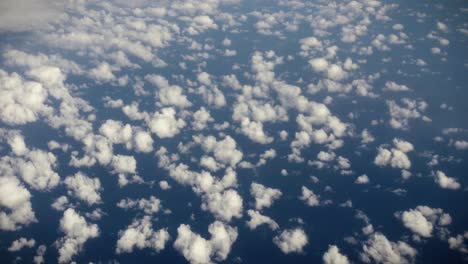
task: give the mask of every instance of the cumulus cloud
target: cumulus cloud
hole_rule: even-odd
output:
[[[367,175],[363,174],[363,175],[357,177],[355,181],[356,184],[365,184],[369,183],[369,177]]]
[[[427,238],[432,237],[432,233],[435,228],[439,228],[451,224],[452,220],[450,215],[446,213],[440,208],[433,208],[426,206],[418,206],[414,209],[411,209],[407,211],[399,212],[395,214],[403,223],[404,226],[409,229],[417,235]]]
[[[16,73],[9,74],[1,69],[0,71],[0,85],[2,89],[0,92],[0,120],[7,125],[23,125],[38,120],[39,117],[51,111],[51,108],[45,103],[48,97],[48,93],[41,83],[24,80],[21,76]]]
[[[279,226],[273,219],[267,216],[263,215],[259,212],[254,210],[248,210],[247,213],[250,217],[250,221],[247,221],[247,226],[252,230],[256,229],[259,225],[267,224],[271,230],[276,230],[280,227]]]
[[[412,263],[417,254],[416,250],[406,243],[401,241],[395,242],[388,240],[387,237],[380,233],[373,233],[370,237],[363,245],[363,251],[361,254],[361,260],[366,263],[373,263],[371,262],[380,263],[405,264]]]
[[[192,106],[186,95],[185,96],[181,87],[176,85],[170,85],[167,79],[162,76],[153,74],[145,76],[145,79],[157,87],[158,89],[156,92],[156,99],[161,102],[162,105],[171,106],[183,107],[187,107]]]
[[[209,225],[208,230],[211,236],[210,241],[193,232],[190,226],[183,224],[179,226],[177,230],[178,234],[176,241],[174,243],[174,248],[184,256],[186,260],[193,264],[212,263],[212,259],[219,261],[225,260],[229,254],[232,246],[238,237],[237,229],[224,224],[218,221],[216,221]]]
[[[152,225],[150,216],[144,216],[142,219],[136,220],[125,229],[119,231],[119,239],[117,240],[116,251],[117,254],[125,253],[129,253],[133,252],[134,248],[142,249],[149,248],[159,252],[164,249],[167,242],[170,238],[169,234],[167,229],[161,229],[155,232]]]
[[[161,200],[156,198],[155,196],[150,196],[149,199],[142,198],[140,199],[132,199],[128,198],[120,200],[117,204],[117,207],[125,209],[136,208],[137,208],[145,213],[145,214],[150,215],[157,213],[161,210]]]
[[[282,193],[279,189],[275,189],[264,186],[264,185],[253,182],[250,187],[250,191],[251,195],[255,198],[255,207],[257,210],[261,210],[261,209],[270,207],[273,203],[273,202],[281,197]]]
[[[323,260],[324,264],[349,264],[349,260],[348,260],[347,256],[341,254],[337,246],[335,245],[330,245],[327,252],[323,255]]]
[[[390,165],[391,167],[400,169],[407,170],[411,168],[411,162],[406,153],[413,151],[414,147],[410,142],[394,138],[396,139],[393,140],[394,148],[388,149],[384,147],[379,147],[378,151],[379,151],[377,155],[374,160],[374,164],[383,167]]]
[[[74,256],[81,252],[86,241],[90,239],[95,238],[99,236],[99,229],[97,225],[88,223],[84,217],[78,214],[74,209],[70,208],[65,210],[63,216],[60,221],[60,230],[64,233],[64,237],[59,239],[56,244],[58,248],[59,257],[58,260],[59,263],[66,263],[71,262]]]
[[[22,237],[18,239],[12,242],[12,243],[8,249],[8,251],[13,252],[21,250],[21,249],[26,247],[31,248],[35,246],[36,242],[34,239],[29,239]]]
[[[24,226],[37,221],[31,203],[31,194],[21,183],[16,177],[10,176],[1,176],[0,179],[0,230],[14,231]],[[1,175],[8,175],[8,167],[4,168],[5,164],[0,163],[0,167]]]
[[[237,143],[232,137],[228,136],[221,140],[217,140],[214,136],[203,136],[194,136],[193,138],[195,143],[200,144],[204,151],[208,153],[213,153],[214,157],[220,162],[224,164],[229,166],[234,167],[242,160],[243,154],[241,151],[237,149]]]
[[[148,123],[149,129],[150,127],[151,132],[155,133],[159,138],[171,138],[178,134],[181,128],[185,127],[185,123],[183,119],[176,119],[176,112],[174,108],[164,108],[159,112],[155,112],[151,118]]]
[[[220,192],[209,193],[203,196],[202,203],[202,209],[209,211],[214,214],[215,217],[225,221],[230,222],[232,218],[238,218],[242,217],[243,204],[243,200],[237,191],[231,189],[220,193]]]
[[[317,195],[311,190],[304,186],[302,186],[302,195],[298,198],[303,201],[307,204],[307,205],[312,207],[317,206],[320,204],[320,199],[319,195]]]
[[[65,178],[64,182],[67,187],[69,191],[69,195],[72,195],[85,202],[89,205],[92,205],[101,202],[101,197],[99,192],[101,188],[101,184],[99,178],[91,178],[83,173],[79,172],[70,177]]]
[[[111,165],[115,173],[124,174],[132,174],[136,173],[136,161],[134,157],[132,156],[120,155],[116,155],[112,158],[112,162]]]
[[[308,243],[308,238],[304,231],[300,228],[296,228],[294,229],[290,229],[282,231],[279,235],[274,237],[273,240],[274,244],[278,246],[282,252],[286,254],[293,253],[302,253],[304,248]]]
[[[441,188],[446,189],[456,190],[460,188],[461,186],[460,184],[455,178],[449,177],[443,172],[441,171],[435,171],[437,172],[433,173],[435,181]]]

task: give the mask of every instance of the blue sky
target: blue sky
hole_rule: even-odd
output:
[[[173,1],[83,1],[7,0],[0,3],[0,255],[1,263],[287,263],[462,263],[468,260],[468,229],[466,164],[468,145],[467,67],[468,5],[464,2],[350,0],[342,1],[179,0]]]

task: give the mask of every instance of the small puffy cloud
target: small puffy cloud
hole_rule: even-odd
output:
[[[112,158],[112,162],[111,165],[115,173],[124,174],[132,174],[136,173],[136,167],[137,167],[135,158],[132,156],[120,155],[116,155]]]
[[[117,204],[117,207],[125,209],[136,208],[143,211],[145,214],[149,215],[154,214],[159,212],[161,208],[161,200],[153,196],[150,196],[149,199],[142,198],[140,199],[132,199],[128,198],[120,200]]]
[[[25,155],[24,158],[20,158],[16,159],[15,163],[15,167],[22,179],[29,185],[34,189],[39,190],[49,190],[55,188],[58,184],[60,180],[60,176],[53,170],[57,165],[57,159],[53,153],[49,152],[45,152],[41,150],[32,150]]]
[[[320,199],[319,195],[317,195],[311,190],[304,186],[302,186],[302,195],[298,198],[303,201],[307,204],[307,205],[312,207],[317,206],[320,204]]]
[[[160,181],[159,184],[160,188],[163,190],[167,190],[171,188],[171,187],[168,182],[163,180],[164,181]]]
[[[255,198],[255,206],[257,210],[261,210],[261,209],[270,207],[273,203],[273,202],[281,197],[282,193],[279,189],[275,189],[264,186],[264,185],[253,182],[250,187],[250,191],[251,195]]]
[[[48,94],[47,90],[39,82],[26,81],[19,75],[15,73],[10,74],[0,69],[0,85],[2,88],[0,91],[0,120],[4,123],[10,125],[24,125],[24,124],[36,121],[42,115],[51,111],[50,107],[46,105]]]
[[[296,229],[291,229],[285,230],[279,235],[274,237],[273,240],[274,244],[278,246],[282,252],[286,254],[293,253],[302,253],[304,248],[308,243],[308,238],[303,229],[299,228],[294,228]]]
[[[187,96],[183,94],[183,91],[181,87],[176,85],[170,85],[167,79],[162,76],[153,74],[145,76],[145,79],[150,82],[158,88],[156,92],[156,100],[160,101],[162,105],[171,106],[184,107],[188,107],[192,105],[187,98]]]
[[[373,233],[370,237],[363,245],[363,251],[361,254],[361,260],[366,263],[381,263],[404,264],[408,264],[412,263],[417,254],[416,250],[406,243],[401,241],[396,242],[390,241],[383,234],[379,233]]]
[[[13,231],[19,229],[20,227],[37,221],[31,203],[31,194],[20,182],[16,177],[11,176],[0,176],[0,229],[2,230]],[[0,169],[1,175],[7,175],[8,171],[3,168],[6,164],[0,163]]]
[[[210,29],[217,29],[218,27],[217,25],[209,16],[205,15],[202,15],[194,17],[187,31],[190,35],[197,35],[201,33]]]
[[[400,91],[406,91],[411,90],[405,85],[401,85],[396,83],[392,81],[387,81],[385,84],[385,89],[391,91],[399,92]]]
[[[171,238],[166,228],[154,232],[150,216],[144,216],[141,220],[136,220],[130,225],[125,229],[119,231],[119,238],[117,242],[116,249],[117,254],[125,253],[129,253],[133,252],[134,248],[142,249],[149,248],[159,252],[165,248],[166,242]]]
[[[457,150],[464,150],[468,149],[468,141],[462,140],[458,140],[454,142],[454,145]]]
[[[92,205],[101,202],[101,197],[99,191],[101,188],[101,184],[99,178],[91,178],[83,173],[79,172],[74,175],[65,178],[64,182],[67,187],[69,194],[74,196],[79,199],[85,202],[89,205]]]
[[[388,100],[387,103],[391,119],[389,121],[390,126],[394,129],[401,130],[409,130],[409,121],[412,119],[421,119],[426,122],[430,122],[432,120],[428,117],[423,115],[423,113],[427,109],[428,105],[425,101],[419,101],[413,100],[406,98],[401,99],[402,104],[400,105],[396,103],[396,102],[392,100]]]
[[[107,82],[115,80],[116,78],[112,71],[112,66],[105,62],[103,62],[94,68],[90,70],[90,76],[99,82]]]
[[[215,120],[211,117],[210,112],[203,107],[200,108],[200,109],[196,111],[193,115],[193,119],[192,125],[193,129],[198,131],[206,128],[208,123],[213,121]]]
[[[17,133],[14,133],[7,138],[7,141],[10,146],[12,151],[15,155],[20,156],[24,155],[29,151],[25,143],[24,138],[21,134]]]
[[[241,196],[234,190],[230,189],[220,193],[220,192],[209,193],[203,196],[202,203],[202,209],[211,212],[217,218],[225,221],[230,222],[232,218],[238,218],[242,217],[243,204],[243,200]]]
[[[159,138],[171,138],[178,134],[181,128],[185,127],[185,122],[181,119],[176,119],[176,112],[174,108],[163,108],[160,112],[156,112],[150,119],[148,123],[149,129],[150,127],[151,132],[155,133]]]
[[[364,174],[356,178],[355,183],[358,184],[365,184],[369,183],[369,179],[367,175]]]
[[[375,141],[375,137],[366,129],[364,129],[361,133],[361,139],[362,137],[361,142],[363,144],[367,144],[372,142]]]
[[[379,151],[377,155],[374,160],[374,164],[383,167],[390,165],[391,167],[400,169],[407,170],[411,168],[411,162],[408,157],[406,153],[413,151],[414,149],[413,145],[409,142],[403,140],[397,139],[393,140],[394,147],[389,150],[386,148],[381,146],[378,150]]]
[[[18,239],[12,242],[12,243],[8,249],[8,251],[13,252],[18,251],[25,247],[31,248],[35,246],[36,242],[34,239],[29,239],[22,237]]]
[[[318,72],[322,72],[326,70],[328,67],[328,63],[326,59],[324,58],[315,58],[310,60],[309,63],[314,71]]]
[[[225,260],[229,254],[233,243],[236,241],[238,234],[237,229],[224,224],[218,221],[216,221],[209,225],[208,230],[211,236],[210,241],[193,232],[189,225],[182,224],[177,228],[178,235],[176,240],[174,243],[174,248],[184,256],[186,260],[193,264],[208,264],[213,262],[212,259],[219,261]]]
[[[407,211],[399,212],[395,213],[396,217],[400,219],[405,227],[409,229],[417,235],[427,238],[432,237],[432,232],[434,228],[446,226],[451,224],[452,220],[451,216],[439,208],[433,208],[426,206],[418,206],[414,209],[411,209]]]
[[[424,217],[420,211],[416,210],[410,210],[402,213],[401,218],[401,219],[405,226],[417,234],[424,237],[431,237],[432,235],[433,226],[431,222],[430,222]]]
[[[324,253],[323,258],[323,260],[324,264],[349,264],[349,260],[348,260],[347,256],[341,254],[337,246],[335,245],[330,245],[328,251]]]
[[[343,70],[342,67],[336,64],[333,64],[329,66],[327,70],[327,77],[335,81],[339,81],[347,77],[347,75],[346,71]]]
[[[135,150],[138,152],[148,153],[152,151],[153,151],[153,144],[154,142],[149,132],[143,131],[137,131],[134,135]]]
[[[73,207],[69,202],[68,198],[65,196],[59,196],[51,205],[51,207],[55,210],[59,211],[63,211],[68,208]]]
[[[224,164],[229,166],[234,167],[242,160],[243,154],[240,150],[237,149],[237,143],[231,136],[227,136],[222,140],[217,141],[215,137],[210,135],[206,137],[204,136],[194,136],[194,142],[201,145],[204,151],[208,153],[213,153],[214,157],[220,162]]]
[[[267,224],[271,230],[276,230],[280,227],[279,226],[273,219],[267,216],[263,215],[259,212],[254,210],[248,210],[247,213],[250,217],[250,220],[246,223],[248,227],[252,230],[256,229],[259,225]]]
[[[37,248],[36,252],[36,256],[34,256],[33,260],[35,264],[40,264],[45,263],[44,258],[45,252],[46,254],[47,247],[45,245],[41,245]]]
[[[89,224],[84,217],[79,215],[74,209],[70,208],[65,210],[63,216],[60,221],[60,230],[64,233],[64,237],[59,239],[56,244],[58,248],[59,257],[58,260],[59,263],[66,263],[71,262],[73,257],[82,251],[84,245],[87,240],[98,237],[99,235],[99,227],[95,224]]]
[[[435,181],[441,188],[446,189],[456,190],[460,188],[461,186],[460,184],[455,178],[449,177],[443,172],[441,171],[435,171],[437,172],[433,173],[435,180]]]

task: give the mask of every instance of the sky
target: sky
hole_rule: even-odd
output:
[[[468,262],[468,162],[468,5],[467,1],[291,0],[178,0],[168,1],[26,0],[0,1],[0,263],[318,263],[331,264],[374,263],[391,264]]]

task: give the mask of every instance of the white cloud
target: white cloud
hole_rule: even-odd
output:
[[[232,218],[242,218],[243,200],[237,191],[231,189],[220,193],[220,192],[209,193],[202,197],[202,209],[210,211],[217,218],[225,221],[230,222]]]
[[[279,235],[274,237],[273,242],[279,247],[282,252],[286,254],[293,253],[299,253],[303,252],[303,248],[308,244],[308,238],[304,231],[300,228],[291,229],[285,230]]]
[[[443,172],[441,171],[436,171],[434,174],[435,181],[441,188],[446,189],[456,190],[460,188],[461,186],[455,178],[449,177]]]
[[[149,129],[150,127],[151,132],[155,133],[159,138],[171,138],[178,134],[181,128],[185,127],[185,123],[182,118],[176,119],[176,111],[172,108],[164,108],[159,112],[155,112],[151,118],[148,123]]]
[[[99,235],[99,227],[95,224],[90,224],[86,221],[84,217],[80,215],[73,209],[69,208],[70,209],[65,210],[63,216],[60,221],[60,230],[66,235],[58,240],[57,239],[57,244],[59,256],[58,261],[60,263],[66,263],[71,262],[73,257],[82,251],[84,245],[87,240],[98,237]]]
[[[23,125],[32,122],[37,121],[39,117],[51,111],[50,107],[45,104],[48,97],[48,92],[39,82],[26,81],[19,75],[15,73],[10,74],[0,69],[0,85],[2,88],[0,92],[0,121],[9,125]]]
[[[235,140],[231,137],[227,136],[222,140],[217,141],[215,137],[210,135],[211,136],[194,136],[193,138],[196,143],[201,145],[204,151],[208,153],[213,153],[214,157],[220,162],[226,165],[234,167],[242,160],[243,155],[241,151],[237,149],[237,144]]]
[[[168,106],[187,107],[192,106],[186,95],[184,95],[181,87],[176,85],[170,85],[167,79],[162,76],[153,74],[151,75],[145,75],[145,79],[150,82],[158,88],[155,95],[156,99],[160,101],[162,105]]]
[[[22,0],[16,1],[8,0],[0,1],[0,10],[2,10],[0,17],[0,31],[27,31],[44,27],[47,23],[57,18],[61,13],[63,6],[60,1],[30,0]]]
[[[174,248],[180,252],[184,256],[186,260],[193,264],[205,264],[212,263],[212,259],[219,261],[225,260],[230,252],[232,245],[236,240],[238,235],[237,229],[224,224],[218,221],[216,221],[209,225],[208,230],[211,235],[211,239],[207,240],[192,231],[189,225],[182,224],[177,228],[178,235],[176,240],[174,243]]]
[[[280,227],[279,226],[273,219],[267,216],[263,215],[259,212],[254,210],[248,210],[247,213],[250,217],[250,220],[246,223],[248,227],[252,230],[256,229],[259,225],[267,224],[271,230],[276,230]]]
[[[149,199],[142,198],[140,199],[132,199],[128,198],[120,200],[117,204],[117,207],[125,209],[136,208],[143,211],[145,214],[150,215],[157,213],[161,210],[162,206],[161,205],[161,200],[156,198],[155,196],[150,196]]]
[[[273,202],[281,197],[282,193],[279,189],[275,189],[264,186],[264,185],[253,182],[250,187],[250,191],[251,195],[255,198],[255,206],[257,210],[261,210],[264,208],[269,208],[273,203]]]
[[[367,175],[364,174],[356,178],[355,183],[358,184],[365,184],[369,183],[369,179]]]
[[[202,130],[206,128],[208,123],[211,122],[215,121],[214,120],[211,116],[209,111],[208,111],[203,107],[202,107],[194,113],[193,116],[194,119],[192,123],[192,126],[194,130]]]
[[[347,256],[341,254],[339,251],[338,247],[335,245],[330,245],[328,250],[323,256],[323,260],[324,264],[349,264],[349,260],[348,260]]]
[[[398,212],[394,215],[402,221],[404,226],[409,229],[417,235],[427,238],[432,237],[432,231],[436,228],[444,227],[451,224],[452,220],[450,215],[446,213],[440,208],[433,208],[426,206],[418,206],[414,209],[411,209],[407,211]]]
[[[464,150],[468,149],[468,141],[462,140],[458,140],[454,142],[454,145],[457,150]]]
[[[138,131],[134,133],[135,150],[138,152],[148,153],[152,151],[153,151],[153,144],[154,142],[149,132],[143,131]]]
[[[8,249],[8,251],[13,252],[18,251],[25,247],[31,248],[35,246],[36,242],[34,239],[29,239],[22,237],[18,239],[12,242],[12,243]]]
[[[417,254],[416,250],[406,243],[401,241],[396,242],[390,241],[381,233],[373,233],[363,246],[363,251],[361,254],[361,259],[366,263],[371,263],[373,262],[378,263],[401,264],[408,264],[412,263],[414,259]]]
[[[395,138],[393,141],[394,147],[389,150],[381,146],[379,147],[378,151],[379,151],[377,155],[374,160],[374,164],[383,167],[390,165],[391,167],[400,169],[407,170],[411,168],[411,162],[408,157],[406,153],[413,151],[414,149],[413,145],[409,142]]]
[[[417,234],[422,236],[425,237],[431,237],[432,235],[433,226],[431,222],[430,222],[423,216],[421,212],[415,210],[411,210],[403,212],[401,216],[401,220],[402,220],[405,226]]]
[[[119,231],[119,238],[116,245],[116,254],[129,253],[133,252],[134,248],[142,249],[149,248],[159,252],[165,248],[166,242],[171,238],[167,230],[168,229],[161,229],[157,231],[154,231],[150,216],[144,216],[143,218],[138,220],[134,220],[132,224],[125,229]]]
[[[89,205],[97,204],[101,202],[101,197],[99,192],[101,188],[101,184],[99,178],[91,178],[80,172],[78,172],[72,176],[65,178],[64,182],[67,187],[69,191],[69,195],[72,195],[85,202]]]
[[[328,63],[326,59],[324,58],[317,58],[310,60],[309,63],[314,71],[321,72],[326,71],[328,67]]]
[[[319,195],[317,195],[311,190],[304,186],[302,186],[302,195],[298,198],[303,201],[307,204],[307,205],[312,207],[317,206],[320,204],[320,199]]]
[[[112,71],[112,66],[105,62],[103,62],[94,68],[90,70],[90,76],[99,82],[109,82],[115,80],[116,78]]]
[[[137,165],[135,158],[132,156],[120,155],[116,155],[112,158],[112,162],[111,165],[113,169],[113,172],[120,174],[132,174],[136,173],[136,169]]]
[[[400,91],[409,91],[410,89],[405,85],[401,85],[396,83],[392,81],[387,81],[385,84],[385,89],[391,91],[399,92]]]
[[[19,229],[20,227],[37,221],[31,205],[31,194],[20,182],[16,177],[10,176],[0,176],[0,229],[3,230],[13,231]],[[0,165],[0,171],[2,175],[8,175],[9,168],[4,168],[5,164],[2,162]]]

